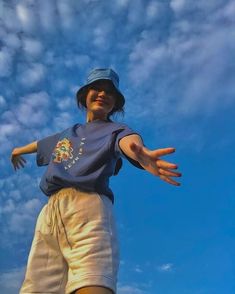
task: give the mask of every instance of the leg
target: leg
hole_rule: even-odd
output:
[[[64,293],[67,280],[67,265],[61,253],[56,237],[52,234],[51,234],[46,222],[46,213],[48,209],[48,204],[42,210],[38,218],[35,233],[30,252],[24,281],[20,291],[21,294],[28,293],[56,293],[60,294]]]
[[[108,294],[116,292],[117,274],[119,261],[118,244],[116,233],[111,201],[105,196],[101,196],[95,193],[83,193],[69,189],[68,194],[60,198],[60,211],[63,222],[68,238],[61,238],[63,234],[59,236],[60,247],[67,262],[69,267],[68,276],[68,282],[66,286],[66,293],[74,293],[74,291],[79,291],[76,293],[81,293]],[[63,226],[61,230],[63,233]]]
[[[92,286],[88,287],[84,287],[80,289],[79,289],[75,292],[73,293],[76,294],[113,294],[113,291],[110,289],[104,287],[98,286]]]

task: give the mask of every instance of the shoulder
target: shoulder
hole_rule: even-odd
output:
[[[113,126],[110,126],[115,129],[121,129],[119,130],[123,129],[122,130],[126,129],[130,129],[128,125],[126,123],[120,122],[111,122],[109,123]]]
[[[71,134],[75,132],[76,132],[77,129],[83,125],[79,123],[77,123],[61,131],[60,133],[63,134],[68,133],[66,134]]]

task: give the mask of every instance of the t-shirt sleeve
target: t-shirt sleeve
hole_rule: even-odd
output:
[[[142,169],[144,169],[138,162],[129,157],[125,154],[122,151],[119,145],[119,141],[124,137],[135,134],[139,135],[141,137],[138,133],[127,126],[125,125],[123,125],[117,132],[115,143],[115,152],[117,156],[120,156],[126,159],[132,164],[136,167]]]
[[[41,166],[48,165],[53,151],[60,137],[61,133],[56,133],[56,134],[46,137],[42,139],[37,142],[37,152],[36,161],[38,166]]]

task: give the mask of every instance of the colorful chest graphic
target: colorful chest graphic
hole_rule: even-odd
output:
[[[52,158],[53,162],[57,163],[61,163],[63,161],[68,161],[68,160],[73,158],[73,149],[72,142],[70,141],[66,138],[63,139],[59,141],[58,142],[54,150],[53,149]]]

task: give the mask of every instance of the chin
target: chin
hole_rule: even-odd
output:
[[[109,112],[105,111],[102,107],[96,107],[96,109],[93,109],[92,112],[97,115],[101,117],[105,117],[108,116]]]

